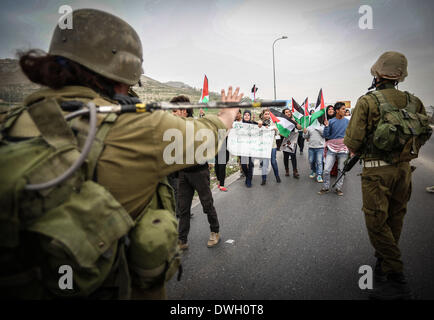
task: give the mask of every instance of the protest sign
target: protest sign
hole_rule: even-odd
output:
[[[230,153],[234,155],[258,158],[271,158],[271,151],[273,143],[273,139],[275,139],[275,130],[264,127],[260,128],[256,125],[252,124],[238,122],[234,122],[233,127],[230,131],[228,137],[228,149]]]

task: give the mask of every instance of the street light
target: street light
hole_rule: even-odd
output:
[[[276,91],[275,74],[275,63],[274,50],[274,46],[277,41],[282,39],[286,39],[288,38],[287,36],[283,36],[277,39],[273,42],[272,50],[273,56],[273,71],[274,87],[274,100],[276,100]]]

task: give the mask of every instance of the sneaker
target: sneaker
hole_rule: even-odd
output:
[[[324,182],[321,176],[319,175],[317,178],[317,182],[319,183],[323,183]]]
[[[207,244],[207,247],[210,248],[216,245],[220,242],[220,235],[219,233],[211,232],[210,237]]]
[[[221,187],[219,186],[220,191],[222,191],[226,192],[227,190],[227,188],[223,187]]]
[[[188,247],[189,247],[187,242],[183,242],[182,240],[178,240],[178,246],[180,250],[184,251],[188,249]]]
[[[339,196],[343,196],[343,192],[341,190],[337,189],[336,190],[336,194]]]
[[[309,178],[313,179],[313,177],[314,179],[316,175],[314,171],[313,170],[309,176]]]
[[[320,195],[321,195],[325,194],[329,192],[329,189],[325,189],[323,188],[317,193]]]
[[[434,186],[430,186],[432,187],[427,187],[426,190],[427,192],[434,193]]]

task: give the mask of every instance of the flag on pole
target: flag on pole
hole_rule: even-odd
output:
[[[252,101],[256,101],[256,93],[258,90],[258,89],[255,84],[254,85],[251,90],[251,97]]]
[[[202,94],[201,97],[199,101],[199,103],[208,103],[209,101],[208,81],[208,79],[206,75],[205,74],[204,81],[202,90]]]
[[[294,98],[292,98],[292,113],[294,116],[294,117],[299,124],[301,124],[301,119],[303,118],[303,114],[304,112],[300,105],[296,102]]]
[[[304,114],[301,120],[301,123],[300,123],[303,129],[308,127],[310,123],[310,118],[308,108],[308,99],[306,96],[306,98],[302,105],[303,113]]]
[[[325,115],[325,105],[323,96],[322,87],[319,92],[318,96],[314,113],[311,116],[310,122],[311,126],[317,119],[319,123],[322,124],[324,123]]]
[[[275,109],[271,108],[270,111],[270,115],[272,120],[275,124],[279,131],[280,135],[281,135],[287,138],[295,127],[294,121],[289,118],[286,116],[281,112]]]

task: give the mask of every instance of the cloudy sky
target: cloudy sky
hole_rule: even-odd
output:
[[[90,1],[72,0],[61,1],[53,0],[2,0],[2,10],[0,14],[0,58],[14,57],[16,49],[40,48],[47,51],[52,32],[60,16],[58,10],[61,5],[68,4],[74,9],[87,7],[105,10],[124,19],[136,29],[142,41],[144,56],[143,68],[146,75],[159,81],[180,81],[195,87],[201,88],[204,74],[208,76],[211,91],[219,91],[230,84],[239,86],[247,96],[254,83],[259,89],[258,94],[261,98],[273,99],[273,84],[272,45],[275,39],[284,35],[289,38],[275,43],[277,99],[288,99],[294,97],[300,104],[308,96],[310,102],[315,102],[319,89],[323,88],[325,101],[332,103],[339,100],[351,100],[354,107],[357,98],[365,93],[371,82],[370,68],[380,54],[386,51],[399,51],[405,54],[409,62],[409,77],[398,87],[418,95],[426,105],[434,105],[434,0],[379,0],[373,1],[333,0],[329,1],[309,0],[257,0],[148,0],[94,0]],[[373,13],[373,30],[363,30],[359,28],[359,8],[363,5],[371,5]]]

